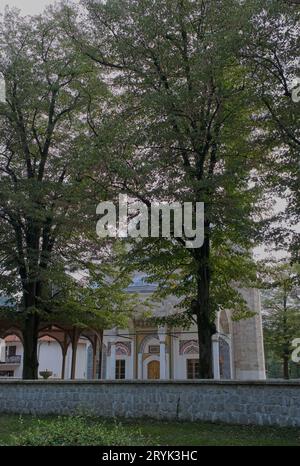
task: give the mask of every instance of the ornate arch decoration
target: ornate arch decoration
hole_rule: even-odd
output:
[[[130,356],[131,354],[131,342],[117,342],[116,345],[116,356]]]
[[[153,339],[157,340],[159,345],[159,339],[157,333],[152,333],[154,334],[149,334],[144,337],[139,346],[139,353],[144,353],[145,351],[146,346],[148,342],[149,342]]]
[[[116,356],[130,356],[131,354],[131,342],[127,342],[119,341],[115,343],[116,351]],[[111,349],[112,343],[110,342],[108,342],[107,349],[107,355],[110,356],[111,354]]]
[[[193,354],[199,354],[199,350],[198,341],[196,340],[181,340],[179,344],[179,353],[180,355]]]

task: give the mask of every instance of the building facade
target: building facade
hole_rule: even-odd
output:
[[[151,320],[143,318],[145,300],[151,301],[155,285],[146,283],[142,275],[137,275],[127,291],[139,295],[140,305],[134,317],[130,322],[127,329],[109,329],[104,331],[103,341],[95,360],[91,343],[88,338],[82,337],[78,339],[75,379],[90,379],[95,377],[109,380],[118,379],[171,379],[178,380],[199,378],[199,356],[197,330],[195,325],[188,329],[164,326],[154,326]],[[250,309],[256,312],[251,318],[234,321],[230,310],[223,310],[216,315],[216,334],[212,336],[213,369],[214,379],[258,380],[265,379],[265,368],[260,299],[258,289],[240,290]],[[62,357],[61,344],[50,336],[44,335],[39,339],[38,353],[39,357],[39,372],[49,370],[52,378],[71,378],[72,346],[68,346],[62,370]],[[0,343],[0,377],[21,377],[23,350],[20,338],[15,335],[7,335]],[[163,301],[152,303],[152,312],[156,317],[169,316],[177,312],[177,299],[171,296]]]
[[[195,325],[186,330],[164,326],[156,327],[137,317],[131,323],[129,329],[111,329],[104,332],[104,340],[102,356],[102,369],[101,378],[106,379],[171,379],[178,380],[198,378],[199,370],[199,355],[197,330]],[[213,369],[215,379],[260,380],[266,378],[262,327],[260,295],[257,289],[240,290],[248,305],[256,314],[251,318],[234,321],[230,310],[224,310],[218,313],[215,324],[217,331],[212,337]],[[141,302],[150,298],[156,286],[143,282],[143,277],[137,277],[128,291],[136,293],[141,297]],[[175,314],[177,301],[173,296],[155,305],[153,313],[158,317]]]

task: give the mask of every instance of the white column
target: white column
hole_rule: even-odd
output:
[[[160,342],[160,379],[164,380],[165,378],[166,380],[166,357],[165,342]]]
[[[166,378],[169,379],[170,379],[170,353],[166,352]]]
[[[179,334],[176,334],[173,338],[173,352],[172,356],[173,364],[173,372],[174,380],[179,379],[180,379],[180,366],[182,363],[182,357],[179,353]]]
[[[219,352],[219,340],[217,335],[213,335],[212,339],[212,343],[213,361],[213,371],[214,379],[220,380],[220,371]]]
[[[5,351],[6,347],[5,340],[0,338],[0,362],[5,362]]]
[[[133,379],[134,377],[134,368],[135,354],[135,350],[134,339],[132,339],[131,342],[131,355],[129,359],[130,368],[129,369],[128,377],[129,379]]]
[[[165,344],[166,336],[166,332],[165,334],[166,328],[164,327],[159,327],[158,329],[158,333],[160,345],[160,379],[164,380],[165,379],[167,378],[166,369],[166,342]]]
[[[143,379],[143,375],[142,371],[143,367],[142,368],[143,363],[142,358],[142,353],[138,353],[138,378],[139,380]]]
[[[110,380],[114,380],[115,378],[116,360],[116,342],[115,340],[111,340],[110,356],[109,361],[109,378]]]

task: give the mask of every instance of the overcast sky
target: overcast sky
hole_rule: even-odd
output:
[[[19,8],[22,12],[24,14],[38,14],[42,12],[45,7],[51,4],[55,3],[55,0],[0,0],[0,13],[3,13],[6,5],[10,7],[15,7]]]

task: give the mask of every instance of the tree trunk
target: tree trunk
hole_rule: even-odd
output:
[[[28,314],[26,318],[24,327],[23,332],[23,346],[24,350],[23,357],[23,379],[27,380],[38,379],[38,356],[37,352],[38,342],[39,317],[37,313],[33,312]]]
[[[289,379],[289,354],[284,354],[283,359],[283,373],[284,379]]]
[[[287,291],[284,286],[283,307],[283,332],[284,336],[283,355],[283,375],[285,379],[289,379],[289,356],[290,358],[289,349],[288,329],[287,314],[287,297],[288,299]]]
[[[199,253],[197,255],[198,268],[197,277],[197,298],[195,310],[198,330],[199,354],[199,375],[200,379],[208,379],[213,378],[212,361],[212,340],[211,342],[212,331],[210,311],[210,270],[209,259],[210,245],[208,231],[207,229],[203,246],[199,249]]]

